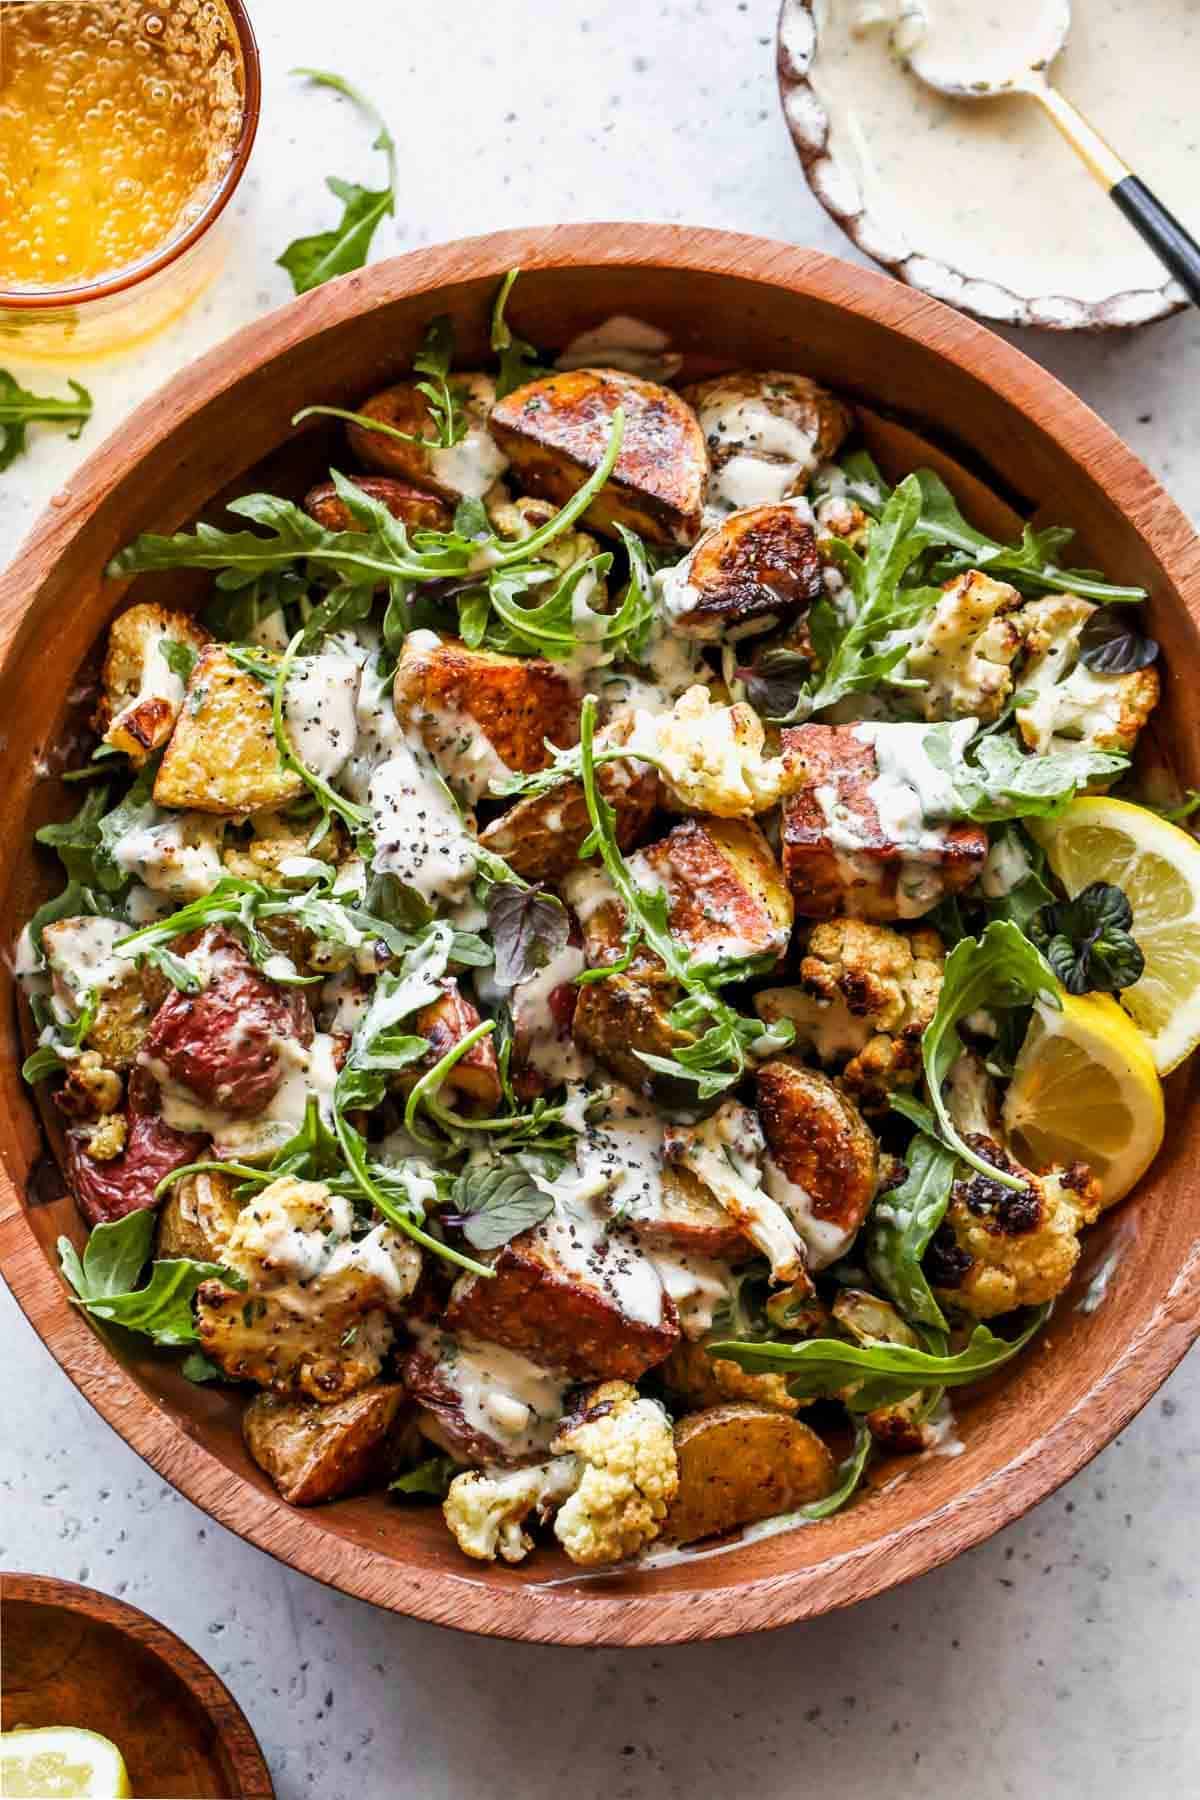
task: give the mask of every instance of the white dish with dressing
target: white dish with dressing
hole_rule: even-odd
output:
[[[926,88],[897,58],[892,41],[961,42],[964,65],[1037,35],[1039,14],[1050,0],[784,0],[779,27],[779,75],[785,115],[812,190],[860,248],[910,284],[987,321],[1062,330],[1130,327],[1166,316],[1184,303],[1182,292],[1033,102],[1020,94],[983,100],[953,100]],[[1071,38],[1053,70],[1055,81],[1165,202],[1185,219],[1194,208],[1200,145],[1193,90],[1200,67],[1200,0],[1075,0]]]

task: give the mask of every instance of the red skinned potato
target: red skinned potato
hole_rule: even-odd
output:
[[[493,408],[490,424],[493,437],[503,447],[524,490],[563,505],[601,463],[609,441],[613,414],[620,406],[626,416],[622,446],[612,478],[584,515],[584,523],[611,536],[620,522],[653,543],[688,546],[699,536],[709,461],[700,426],[690,407],[673,391],[617,370],[581,369],[553,374],[514,390]]]
[[[157,1184],[176,1169],[202,1158],[210,1140],[203,1134],[182,1134],[165,1125],[154,1109],[157,1097],[153,1085],[139,1070],[130,1079],[126,1145],[118,1156],[101,1162],[87,1154],[88,1131],[69,1130],[66,1145],[66,1172],[68,1183],[89,1226],[116,1221],[133,1211],[157,1206]]]
[[[465,497],[481,499],[506,470],[506,459],[487,430],[495,389],[491,375],[462,372],[449,377],[449,386],[465,416],[467,431],[458,444],[444,448],[431,447],[428,441],[437,437],[437,426],[415,379],[403,381],[370,397],[358,410],[416,441],[403,442],[386,434],[351,423],[347,436],[356,458],[368,468],[390,475],[435,495],[452,506]]]
[[[806,503],[762,505],[735,511],[719,525],[704,534],[686,559],[663,576],[663,602],[676,631],[701,641],[716,640],[736,628],[794,623],[822,593],[822,571],[815,530]]]
[[[693,1543],[827,1497],[836,1485],[836,1464],[826,1445],[806,1424],[782,1411],[750,1403],[729,1403],[691,1414],[676,1426],[675,1441],[680,1485],[662,1530],[663,1542]]]
[[[305,1046],[312,1042],[314,1025],[307,1001],[299,989],[278,987],[256,969],[240,944],[229,932],[218,926],[205,931],[196,947],[204,954],[209,966],[208,984],[194,996],[174,989],[156,1013],[142,1052],[153,1072],[160,1071],[191,1091],[201,1102],[235,1114],[251,1116],[263,1111],[277,1092],[285,1074],[277,1049],[277,1039],[290,1038]]]
[[[448,503],[408,482],[387,476],[353,476],[354,485],[381,504],[410,530],[449,531],[453,523],[453,509]],[[304,499],[304,508],[319,524],[331,531],[355,531],[361,529],[330,480],[311,489]]]
[[[442,982],[443,995],[416,1014],[413,1025],[414,1034],[429,1039],[430,1049],[423,1067],[432,1067],[482,1022],[479,1011],[464,997],[454,977]],[[502,1092],[495,1049],[490,1035],[481,1039],[450,1069],[443,1084],[444,1092],[457,1091],[470,1100],[492,1108],[499,1105]],[[405,1085],[412,1085],[424,1070],[420,1066],[405,1077]]]

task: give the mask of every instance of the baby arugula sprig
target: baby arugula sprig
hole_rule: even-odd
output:
[[[326,185],[334,196],[343,203],[343,216],[335,228],[293,241],[277,260],[290,276],[296,294],[303,294],[331,279],[363,266],[367,261],[373,236],[383,218],[394,213],[397,184],[395,143],[382,118],[371,102],[347,81],[333,72],[300,67],[290,72],[345,95],[378,130],[373,147],[382,151],[387,159],[388,182],[382,190],[371,190],[336,177],[327,177]]]

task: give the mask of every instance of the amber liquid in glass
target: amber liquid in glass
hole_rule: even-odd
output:
[[[242,65],[234,26],[220,0],[0,0],[0,291],[33,293],[85,285],[135,267],[181,236],[200,217],[230,164],[242,124]]]

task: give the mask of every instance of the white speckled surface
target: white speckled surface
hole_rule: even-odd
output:
[[[1122,1438],[1058,1496],[996,1540],[913,1587],[845,1614],[754,1641],[652,1653],[564,1652],[471,1640],[373,1611],[287,1571],[211,1523],[152,1475],[75,1393],[0,1289],[6,1423],[0,1444],[0,1566],[61,1574],[128,1597],[180,1632],[226,1677],[260,1735],[283,1800],[391,1800],[520,1794],[528,1800],[612,1800],[811,1792],[908,1797],[957,1788],[981,1800],[1188,1793],[1198,1758],[1194,1519],[1200,1496],[1200,1364],[1188,1363]],[[190,318],[154,344],[84,373],[98,411],[79,446],[47,431],[0,482],[0,551],[6,556],[66,473],[147,391],[239,323],[288,298],[288,280],[272,261],[289,237],[331,222],[324,174],[375,181],[368,133],[344,103],[287,79],[292,64],[329,65],[366,85],[390,116],[401,147],[400,217],[381,228],[377,255],[500,225],[600,217],[656,218],[740,228],[841,252],[844,243],[804,187],[774,97],[772,0],[584,0],[353,0],[336,11],[311,0],[251,0],[266,63],[264,117],[225,275]],[[1200,416],[1189,395],[1200,372],[1200,322],[1188,314],[1137,338],[1091,341],[1022,340],[1122,431],[1193,515],[1200,513]]]

